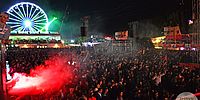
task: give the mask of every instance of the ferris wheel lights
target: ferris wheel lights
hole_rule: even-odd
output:
[[[27,20],[24,20],[24,25],[27,29],[28,28],[32,27],[32,23],[29,19],[25,19]]]
[[[20,2],[22,3],[18,3],[9,8],[7,12],[8,13],[10,14],[10,18],[9,18],[10,20],[8,24],[9,25],[13,28],[12,29],[11,33],[15,33],[19,31],[20,32],[29,32],[36,33],[40,31],[44,26],[45,28],[45,24],[48,23],[48,18],[45,12],[38,6],[32,3],[28,2]]]

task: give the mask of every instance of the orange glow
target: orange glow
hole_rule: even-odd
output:
[[[25,44],[21,47],[24,48],[28,48],[28,46],[29,45]]]
[[[55,43],[54,48],[59,48],[59,46],[60,45],[56,44]]]

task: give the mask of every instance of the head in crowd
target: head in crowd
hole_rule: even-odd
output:
[[[9,19],[9,14],[5,12],[1,12],[0,15],[0,23],[5,24],[6,24],[6,23]]]

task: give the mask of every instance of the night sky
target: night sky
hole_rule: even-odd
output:
[[[113,33],[113,32],[122,30],[127,29],[128,23],[128,22],[137,20],[148,19],[157,17],[161,18],[167,16],[178,9],[180,9],[180,5],[184,5],[185,6],[187,5],[187,1],[191,1],[189,0],[1,0],[0,3],[0,11],[4,11],[16,3],[23,1],[28,1],[40,6],[47,14],[49,18],[51,18],[55,15],[59,19],[57,23],[55,21],[55,26],[57,26],[57,28],[56,29],[53,25],[53,31],[58,31],[60,26],[59,26],[63,19],[65,12],[66,7],[68,7],[62,30],[61,34],[65,34],[65,36],[69,36],[69,34],[75,36],[80,33],[80,18],[84,16],[90,16],[89,25],[89,31],[95,33]]]

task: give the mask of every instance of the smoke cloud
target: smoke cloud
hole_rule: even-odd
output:
[[[46,93],[52,93],[58,91],[65,85],[69,82],[72,77],[72,73],[70,68],[66,62],[67,61],[66,58],[62,57],[54,57],[46,61],[44,65],[41,65],[36,67],[30,71],[30,74],[20,73],[15,73],[12,80],[7,82],[8,93],[11,95],[21,96],[30,95],[36,95]]]

